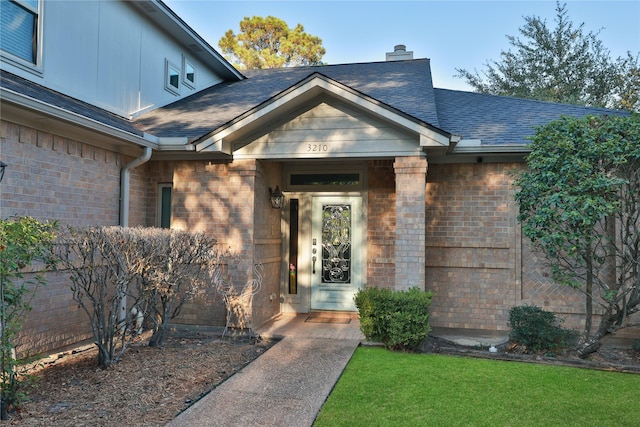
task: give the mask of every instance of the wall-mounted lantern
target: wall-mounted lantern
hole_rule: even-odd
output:
[[[275,190],[270,189],[269,187],[270,199],[272,207],[276,209],[280,209],[283,207],[284,203],[284,195],[280,189],[279,190],[279,186],[276,186]]]
[[[1,182],[3,178],[5,173],[5,169],[7,165],[7,164],[3,163],[5,162],[0,161],[0,182]]]

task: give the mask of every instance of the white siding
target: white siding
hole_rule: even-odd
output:
[[[62,1],[45,1],[42,18],[44,23],[42,75],[32,73],[7,62],[2,62],[2,68],[42,85],[125,117],[144,109],[151,110],[175,101],[205,87],[218,83],[222,80],[203,63],[189,55],[189,50],[175,41],[166,31],[155,26],[127,2],[108,0]],[[179,97],[165,90],[165,58],[181,68],[184,54],[196,68],[196,89],[191,89],[181,83]]]
[[[400,155],[417,155],[420,151],[418,136],[405,133],[385,122],[364,114],[360,111],[342,104],[331,105],[322,103],[292,120],[274,129],[247,145],[234,151],[233,158],[322,158],[345,157],[392,157]]]

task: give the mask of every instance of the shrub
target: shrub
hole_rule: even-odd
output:
[[[366,288],[359,291],[355,297],[355,302],[360,314],[360,327],[367,340],[382,342],[386,348],[401,349],[415,349],[426,339],[430,330],[428,312],[432,297],[432,292],[423,292],[417,288],[413,288],[407,291],[393,291],[388,289],[374,288]]]
[[[16,350],[14,341],[20,331],[27,314],[31,309],[31,301],[39,287],[46,284],[44,276],[40,273],[53,266],[50,256],[51,247],[58,226],[56,222],[42,222],[30,217],[0,219],[0,391],[0,419],[4,420],[8,419],[8,410],[17,408],[25,398],[24,389],[34,377],[19,371],[19,366],[28,360],[16,358]]]
[[[523,306],[512,307],[509,313],[509,320],[508,325],[512,330],[510,334],[510,340],[520,345],[524,346],[527,352],[552,351],[567,344],[567,341],[572,337],[573,332],[565,329],[560,326],[564,319],[559,318],[553,313],[544,310],[536,306],[528,305]]]
[[[190,233],[185,231],[138,227],[134,228],[111,226],[79,228],[68,227],[59,239],[55,255],[60,267],[69,272],[73,299],[85,312],[89,318],[98,352],[98,366],[106,370],[112,363],[117,363],[142,329],[144,318],[148,318],[153,325],[153,334],[150,340],[150,346],[160,346],[168,328],[169,321],[178,315],[184,302],[210,286],[211,269],[215,268],[217,257],[216,240],[201,233]]]

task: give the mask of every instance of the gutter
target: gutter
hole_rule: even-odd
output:
[[[142,155],[127,164],[122,168],[121,173],[120,198],[120,226],[124,227],[128,227],[129,223],[129,211],[130,189],[130,178],[131,170],[147,162],[151,157],[153,149],[144,146],[144,151]]]

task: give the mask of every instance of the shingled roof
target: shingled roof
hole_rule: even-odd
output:
[[[134,123],[127,119],[90,104],[68,96],[40,85],[8,72],[4,70],[0,70],[0,87],[3,90],[8,90],[58,108],[90,119],[100,123],[131,134],[142,137],[144,133],[136,127]]]
[[[143,131],[158,137],[185,137],[192,141],[203,137],[273,98],[315,73],[320,73],[366,96],[373,98],[398,112],[467,140],[480,140],[483,146],[524,145],[528,143],[527,137],[533,135],[536,127],[563,116],[610,115],[629,115],[623,111],[586,107],[443,89],[433,89],[430,64],[428,59],[350,64],[245,71],[247,79],[215,85],[174,103],[155,110],[133,121],[116,115],[97,107],[51,90],[2,70],[0,84],[1,88],[13,91],[132,134],[142,136]]]
[[[523,145],[528,143],[527,137],[533,135],[536,127],[565,115],[581,117],[588,115],[611,114],[628,114],[620,111],[547,102],[433,88],[429,59],[380,62],[245,71],[246,80],[219,84],[142,116],[135,123],[145,131],[160,137],[186,137],[190,140],[195,140],[220,127],[274,97],[314,73],[320,73],[418,120],[468,140],[481,140],[483,145]]]
[[[401,112],[435,127],[439,127],[431,76],[429,59],[410,61],[382,62],[257,70],[250,70],[243,72],[247,79],[238,82],[224,83],[211,87],[191,96],[151,112],[136,120],[137,124],[146,131],[160,137],[187,137],[192,141],[216,129],[244,113],[256,107],[315,73],[320,73],[348,87],[371,97]]]
[[[451,134],[459,135],[464,139],[474,139],[481,140],[483,145],[501,145],[528,144],[527,138],[535,133],[535,128],[564,116],[583,117],[589,115],[628,115],[627,112],[601,108],[587,107],[477,93],[442,89],[435,89],[435,96],[440,126]]]

